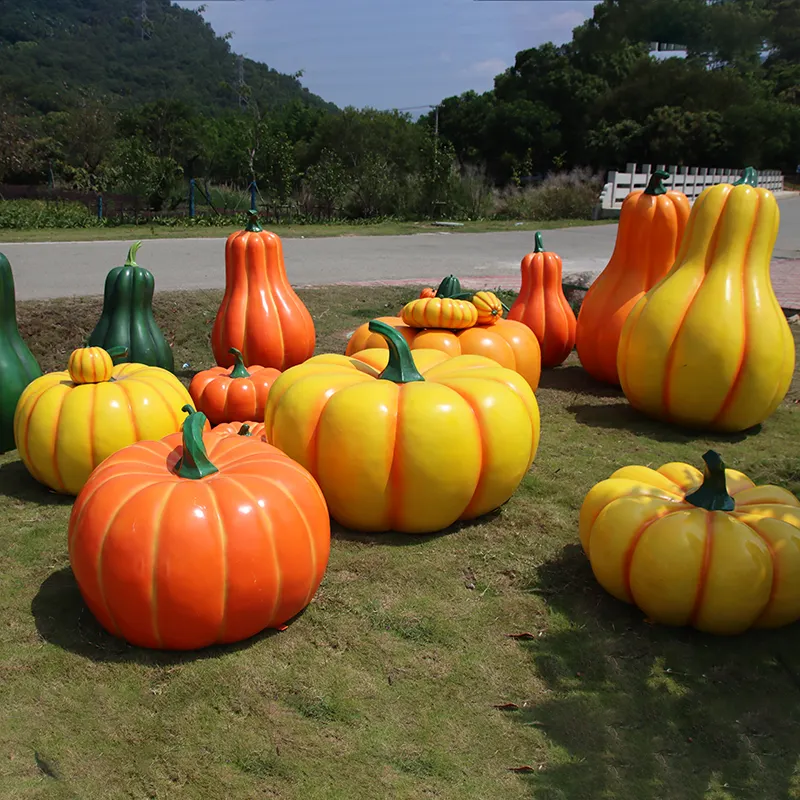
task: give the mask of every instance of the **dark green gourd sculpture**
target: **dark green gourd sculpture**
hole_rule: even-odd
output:
[[[101,317],[87,343],[91,346],[100,346],[107,350],[112,347],[126,348],[126,354],[114,357],[114,363],[128,362],[160,367],[174,372],[174,360],[172,351],[154,318],[152,304],[155,283],[153,273],[135,263],[135,256],[142,242],[136,242],[131,246],[125,265],[110,270],[105,281],[104,302]]]
[[[7,258],[0,252],[0,454],[15,448],[13,423],[17,402],[24,389],[35,379],[42,375],[42,371],[38,363],[22,339],[17,325],[15,301],[15,289],[11,267]]]

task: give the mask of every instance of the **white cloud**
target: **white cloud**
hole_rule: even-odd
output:
[[[495,58],[491,58],[474,63],[462,71],[462,75],[468,77],[493,78],[507,68],[508,64],[505,59]]]

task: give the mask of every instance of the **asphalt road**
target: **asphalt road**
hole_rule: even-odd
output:
[[[474,234],[441,232],[404,236],[354,236],[283,240],[286,265],[290,281],[296,286],[365,281],[416,279],[432,282],[451,272],[462,278],[518,274],[520,259],[533,248],[531,233],[516,232]],[[124,262],[130,242],[92,242],[4,244],[0,240],[0,249],[12,262],[18,300],[101,294],[108,270]],[[222,288],[224,280],[224,238],[145,240],[136,260],[154,273],[157,290]],[[618,225],[606,225],[543,231],[545,248],[561,254],[565,274],[602,271],[612,251]],[[800,258],[800,196],[794,195],[779,199],[782,220],[774,257]]]

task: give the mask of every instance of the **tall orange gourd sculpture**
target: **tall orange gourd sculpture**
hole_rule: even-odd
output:
[[[575,343],[576,317],[563,292],[562,283],[562,262],[558,254],[544,250],[541,233],[536,231],[534,250],[523,258],[521,265],[521,289],[508,314],[508,319],[518,321],[529,327],[535,334],[541,346],[541,367],[548,368],[558,366],[568,357]]]
[[[232,347],[242,352],[245,365],[257,364],[283,371],[304,361],[312,355],[315,347],[315,328],[308,310],[292,288],[286,274],[280,238],[276,234],[262,230],[258,222],[256,211],[251,209],[249,222],[245,230],[229,235],[226,244],[226,281],[225,292],[212,329],[211,344],[216,363],[222,367],[234,366]]]
[[[578,316],[576,336],[576,348],[582,365],[595,379],[618,386],[617,354],[621,330],[631,310],[641,297],[667,273],[675,261],[691,209],[688,198],[682,192],[667,190],[662,183],[670,174],[657,169],[645,189],[629,193],[623,202],[614,251],[607,265],[588,290]]]

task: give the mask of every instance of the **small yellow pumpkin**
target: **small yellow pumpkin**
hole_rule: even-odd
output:
[[[411,328],[436,328],[454,330],[472,328],[478,320],[478,310],[474,304],[468,301],[443,297],[435,297],[413,300],[406,304],[401,313],[402,321]]]
[[[503,316],[503,305],[499,298],[491,291],[481,291],[472,296],[472,304],[477,308],[477,324],[486,325],[492,325],[499,321]]]

